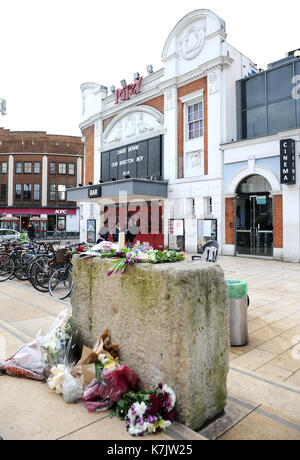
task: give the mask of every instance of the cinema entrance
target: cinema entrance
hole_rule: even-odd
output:
[[[237,192],[237,196],[235,202],[235,206],[236,246],[236,255],[242,255],[268,257],[273,257],[274,239],[273,214],[273,198],[271,192],[271,187],[268,181],[264,177],[257,175],[252,175],[243,180],[238,187]]]

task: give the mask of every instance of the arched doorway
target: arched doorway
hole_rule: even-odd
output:
[[[239,185],[236,192],[235,208],[236,244],[236,255],[242,255],[268,257],[273,257],[274,239],[273,216],[273,204],[272,189],[270,184],[263,176],[257,175],[251,175],[244,179]]]

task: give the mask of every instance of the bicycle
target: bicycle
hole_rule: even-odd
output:
[[[67,298],[71,293],[73,288],[72,271],[72,264],[68,263],[65,267],[54,271],[50,278],[49,283],[49,291],[50,295],[58,300],[63,300]]]
[[[0,282],[3,282],[7,280],[12,278],[14,276],[15,264],[13,259],[10,255],[9,251],[12,247],[9,245],[4,245],[1,249],[0,258]]]
[[[56,257],[57,263],[66,265],[63,267],[59,268],[53,272],[50,278],[49,283],[49,291],[50,295],[58,300],[63,300],[70,296],[73,288],[72,269],[72,264],[71,260],[73,254],[77,253],[77,248],[85,246],[85,242],[81,244],[70,245],[66,248],[56,252]]]

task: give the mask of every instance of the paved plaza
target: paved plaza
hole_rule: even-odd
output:
[[[177,423],[166,432],[146,439],[163,440],[218,439],[222,440],[255,439],[300,439],[300,265],[258,259],[221,257],[219,262],[225,272],[226,279],[240,279],[248,282],[250,300],[249,315],[249,344],[245,347],[231,349],[228,385],[228,404],[224,415],[197,434]],[[0,434],[5,439],[132,439],[126,432],[124,422],[117,419],[110,419],[108,413],[89,414],[79,405],[69,406],[64,403],[62,397],[48,393],[44,384],[2,376],[0,380],[1,390],[0,411]],[[57,302],[47,294],[38,293],[27,282],[23,283],[13,280],[0,284],[0,357],[9,356],[21,345],[32,340],[41,328],[45,333],[62,310],[70,307],[70,301]]]

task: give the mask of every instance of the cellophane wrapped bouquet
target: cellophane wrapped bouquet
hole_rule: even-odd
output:
[[[160,383],[156,388],[136,393],[132,392],[126,393],[117,404],[115,409],[112,413],[112,416],[116,415],[126,420],[126,430],[133,436],[144,436],[153,433],[166,430],[173,423],[175,416],[175,410],[176,396],[173,390],[169,387]]]
[[[43,339],[42,344],[42,348],[44,352],[44,359],[51,367],[51,375],[48,379],[47,385],[49,391],[58,394],[62,394],[66,403],[70,404],[80,401],[83,391],[83,387],[80,381],[71,375],[72,368],[75,363],[73,353],[75,346],[75,340],[72,322],[69,310],[65,310],[58,317],[53,326]]]

